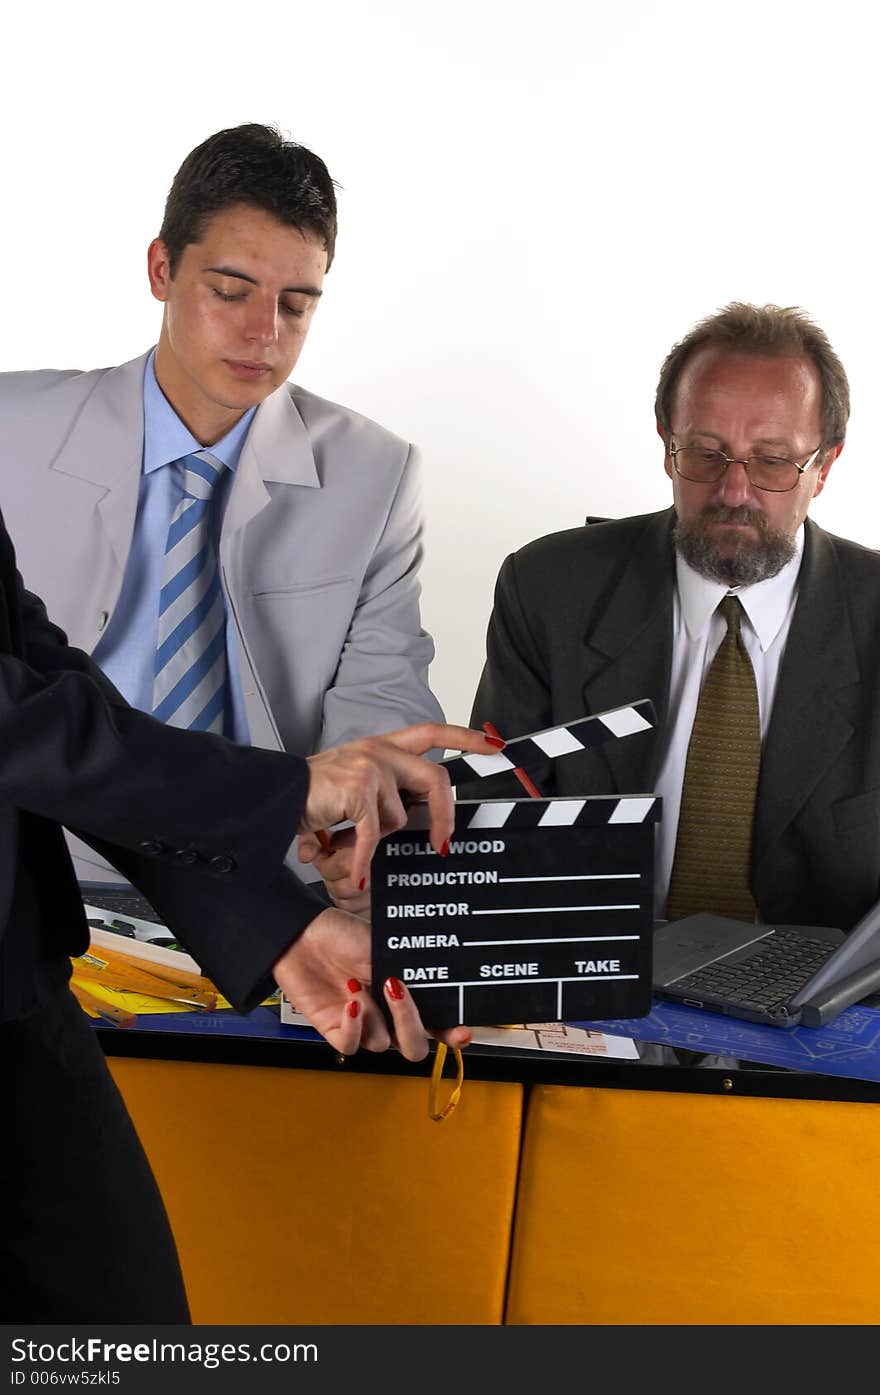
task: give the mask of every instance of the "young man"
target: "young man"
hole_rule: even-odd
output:
[[[418,466],[414,449],[374,423],[289,383],[317,308],[336,241],[336,207],[332,180],[320,158],[262,125],[246,125],[216,133],[186,157],[172,184],[160,233],[147,252],[151,292],[165,307],[156,349],[121,367],[87,372],[15,373],[0,376],[0,502],[16,541],[22,573],[75,645],[89,651],[129,702],[176,725],[221,732],[237,741],[304,754],[366,734],[443,716],[426,683],[434,646],[420,627],[417,577],[422,553]]]
[[[880,603],[880,554],[820,530],[807,516],[843,446],[850,407],[845,371],[823,332],[798,310],[734,304],[698,324],[666,357],[656,395],[656,416],[675,507],[667,511],[591,525],[537,540],[506,559],[500,572],[488,634],[488,657],[471,716],[475,726],[488,719],[505,735],[536,729],[648,696],[657,706],[661,729],[558,761],[534,778],[545,793],[576,794],[655,791],[664,797],[656,864],[656,914],[674,919],[699,909],[772,922],[851,927],[880,894],[880,722],[880,653],[875,625]],[[709,677],[723,648],[731,660],[729,675]]]

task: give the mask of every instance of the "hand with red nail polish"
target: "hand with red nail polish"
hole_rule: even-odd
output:
[[[428,723],[326,749],[308,758],[310,780],[307,800],[300,827],[303,860],[317,862],[328,881],[328,848],[319,853],[309,835],[348,821],[354,826],[352,858],[346,874],[350,884],[363,893],[369,880],[369,864],[380,838],[405,826],[408,817],[399,793],[402,788],[428,804],[431,844],[437,853],[454,831],[454,801],[447,771],[424,756],[429,750],[459,750],[483,755],[497,751],[499,739],[464,727]],[[335,862],[339,857],[336,832],[331,839]]]
[[[445,857],[455,825],[454,801],[447,771],[423,756],[430,750],[459,750],[482,755],[497,749],[499,740],[467,728],[428,723],[330,748],[307,759],[310,783],[299,829],[301,860],[318,866],[335,906],[316,915],[273,966],[274,977],[294,1007],[311,1021],[337,1051],[347,1055],[361,1047],[381,1052],[392,1044],[385,1017],[373,997],[359,988],[359,998],[352,999],[352,980],[369,988],[371,978],[368,883],[371,859],[380,838],[405,826],[408,818],[399,792],[404,788],[428,804],[431,846]],[[407,1059],[420,1060],[427,1054],[430,1039],[409,991],[395,979],[384,989],[398,1048]],[[435,1034],[450,1045],[464,1045],[470,1036],[466,1027]]]
[[[277,982],[296,1010],[304,1014],[338,1052],[346,1056],[353,1054],[362,1046],[372,1050],[385,1050],[391,1043],[384,1017],[369,992],[370,972],[370,931],[363,921],[332,907],[319,913],[274,965],[273,972]]]
[[[395,1044],[407,1059],[418,1061],[427,1055],[432,1034],[454,1046],[466,1045],[471,1036],[465,1027],[428,1034],[409,990],[399,979],[388,979],[381,989],[393,1023],[394,1044],[385,1017],[371,991],[370,930],[361,920],[331,907],[319,913],[275,964],[273,970],[277,982],[296,1010],[304,1015],[338,1052],[349,1056],[361,1047],[380,1052]]]
[[[382,988],[393,1020],[396,1040],[403,1054],[412,1059],[421,1059],[421,1055],[415,1054],[424,1046],[424,1055],[427,1050],[427,1039],[414,1002],[404,983],[396,977],[388,977]],[[464,1027],[431,1032],[430,1035],[460,1049],[470,1044],[472,1037],[471,1029]]]
[[[367,888],[353,882],[352,873],[355,844],[355,830],[350,828],[335,831],[332,838],[328,838],[326,847],[318,847],[313,835],[301,835],[298,841],[298,854],[301,861],[313,863],[323,878],[325,887],[334,904],[340,909],[357,916],[370,924],[370,894]]]

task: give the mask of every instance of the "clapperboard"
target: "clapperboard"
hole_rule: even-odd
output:
[[[449,854],[443,859],[429,845],[427,809],[421,804],[412,807],[406,828],[381,840],[371,865],[373,981],[395,976],[409,987],[427,1027],[637,1017],[651,1011],[654,827],[659,820],[661,800],[652,794],[628,795],[458,801]],[[646,700],[508,741],[503,751],[490,755],[460,754],[443,761],[453,784],[524,768],[657,726],[652,702]]]

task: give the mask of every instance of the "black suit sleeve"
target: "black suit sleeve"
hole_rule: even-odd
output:
[[[178,731],[129,706],[86,654],[67,645],[64,634],[48,620],[42,602],[25,591],[12,565],[3,565],[6,607],[0,637],[13,652],[0,652],[0,803],[70,827],[97,849],[147,895],[166,921],[236,1007],[248,1008],[264,994],[273,962],[325,906],[282,863],[298,827],[308,788],[308,765],[300,757],[238,746],[209,734]],[[8,536],[2,534],[4,561],[12,563]]]
[[[62,672],[75,672],[89,674],[109,701],[127,706],[125,699],[86,653],[70,645],[63,631],[49,620],[43,602],[25,588],[20,575],[16,573],[17,594],[23,633],[24,657],[31,666],[44,675]]]
[[[473,706],[470,725],[479,728],[486,721],[491,722],[505,740],[553,726],[554,719],[547,658],[532,632],[518,584],[516,555],[509,555],[502,566],[496,583],[493,611],[487,629],[487,657]],[[525,797],[523,789],[512,776],[500,776],[457,787],[459,798]],[[543,795],[552,793],[552,763],[548,761],[546,767],[529,772]]]

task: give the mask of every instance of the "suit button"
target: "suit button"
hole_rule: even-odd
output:
[[[140,851],[146,855],[151,856],[160,856],[165,850],[165,846],[163,842],[156,838],[143,840],[139,845]]]
[[[171,860],[176,864],[185,866],[189,866],[193,865],[199,861],[199,855],[196,849],[191,847],[177,849],[173,852]]]
[[[214,872],[220,874],[225,874],[234,870],[236,865],[235,860],[231,855],[225,854],[219,854],[209,859],[208,864],[209,869]]]

